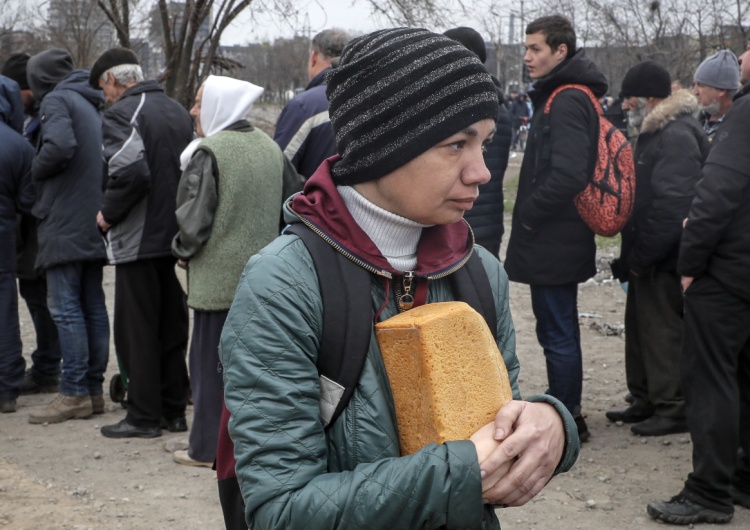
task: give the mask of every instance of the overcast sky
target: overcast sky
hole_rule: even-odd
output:
[[[270,40],[280,37],[289,38],[296,33],[305,34],[307,30],[306,22],[309,21],[309,31],[311,36],[326,28],[335,27],[365,33],[393,25],[386,20],[373,16],[367,3],[362,0],[295,0],[295,2],[307,16],[300,17],[299,23],[293,26],[277,17],[260,16],[254,13],[252,5],[223,33],[222,44],[231,45]],[[456,25],[471,25],[482,32],[476,21],[461,19]],[[441,31],[448,28],[428,28]],[[253,16],[257,22],[252,21]]]

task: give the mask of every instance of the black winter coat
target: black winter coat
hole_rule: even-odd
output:
[[[33,205],[34,193],[31,181],[31,164],[34,153],[33,149],[21,135],[23,124],[23,107],[19,88],[16,82],[4,76],[0,76],[0,146],[0,218],[0,272],[11,272],[16,270],[16,248],[17,216],[21,213],[28,213]]]
[[[562,285],[582,282],[596,274],[594,234],[579,216],[573,201],[575,196],[587,186],[591,176],[598,136],[598,119],[596,111],[587,95],[579,90],[566,90],[556,96],[548,117],[544,117],[544,105],[554,89],[565,84],[582,84],[588,86],[597,97],[603,96],[608,89],[605,77],[580,49],[570,58],[556,67],[548,76],[537,81],[529,95],[534,105],[534,110],[519,180],[518,192],[513,214],[512,228],[505,266],[511,280],[532,285]],[[549,148],[550,155],[547,160],[542,154],[544,148]],[[544,120],[549,120],[549,132],[543,125]]]
[[[104,114],[104,157],[108,164],[108,177],[101,208],[104,219],[113,226],[107,233],[107,256],[110,264],[116,265],[137,260],[171,256],[171,242],[178,229],[175,213],[177,189],[181,177],[180,155],[193,138],[193,124],[188,112],[178,103],[167,96],[155,81],[143,81],[127,89],[121,96]]]
[[[512,135],[509,112],[504,104],[504,98],[498,82],[493,78],[496,83],[500,105],[496,126],[496,130],[492,142],[486,147],[484,155],[485,163],[491,175],[490,181],[479,187],[479,198],[475,202],[473,208],[465,213],[464,217],[469,223],[474,233],[476,243],[484,247],[498,257],[504,229],[503,221],[504,207],[503,179],[508,163]]]
[[[677,270],[679,274],[698,278],[705,274],[710,274],[729,291],[750,302],[750,148],[750,130],[747,126],[750,122],[750,89],[742,91],[729,109],[716,135],[702,172],[702,177],[696,186],[695,195],[681,241]]]
[[[635,150],[636,178],[636,196],[634,210],[628,223],[622,233],[622,265],[641,276],[655,271],[675,271],[676,267],[683,221],[687,217],[695,191],[695,186],[701,175],[701,168],[709,150],[709,142],[703,129],[693,114],[698,109],[697,100],[689,90],[680,90],[658,104],[644,120]]]
[[[31,212],[39,219],[38,232],[39,251],[36,266],[42,269],[77,261],[104,260],[105,247],[96,223],[96,216],[101,203],[104,172],[102,153],[102,123],[99,109],[103,103],[102,92],[91,87],[88,82],[89,70],[74,70],[45,96],[41,104],[42,127],[38,152],[32,164],[32,177],[37,189],[37,200]]]

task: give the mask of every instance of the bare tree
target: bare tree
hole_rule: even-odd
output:
[[[66,49],[71,55],[76,65],[80,67],[90,66],[98,55],[113,44],[112,33],[112,28],[108,21],[96,7],[96,0],[50,0],[48,4],[48,20],[46,28],[50,44]]]

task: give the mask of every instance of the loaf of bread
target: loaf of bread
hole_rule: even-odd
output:
[[[395,403],[402,455],[412,454],[429,443],[467,439],[482,426],[494,420],[497,411],[513,397],[505,364],[484,318],[464,302],[446,302],[423,305],[376,324],[376,336],[381,349]]]

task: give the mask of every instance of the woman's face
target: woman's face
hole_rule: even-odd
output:
[[[204,132],[202,128],[200,116],[201,112],[201,107],[204,88],[201,86],[197,92],[195,102],[193,106],[190,111],[190,115],[194,118],[195,122],[195,126],[196,132],[200,138],[205,136]]]
[[[426,225],[451,224],[461,219],[466,211],[471,209],[479,193],[478,187],[491,179],[483,157],[484,146],[490,142],[495,131],[495,121],[487,119],[477,122],[439,143],[401,167],[378,179],[354,185],[355,189],[371,202],[390,212]]]

